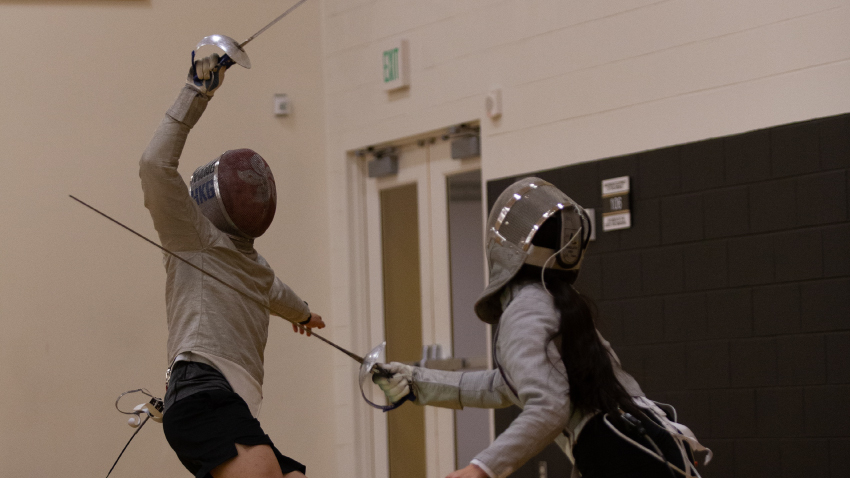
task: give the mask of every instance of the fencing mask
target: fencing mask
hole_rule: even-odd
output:
[[[276,187],[274,178],[268,164],[259,154],[249,149],[239,149],[225,152],[218,158],[197,169],[190,179],[190,193],[204,215],[220,230],[226,233],[247,238],[256,238],[263,234],[270,225],[276,211]]]
[[[485,244],[489,270],[489,283],[475,303],[475,312],[484,322],[495,324],[501,315],[500,292],[519,271],[524,264],[578,272],[590,237],[590,220],[583,208],[552,184],[536,177],[530,177],[518,181],[511,185],[497,198],[488,218]],[[535,246],[531,244],[539,229],[549,218],[558,219],[559,237],[555,248]]]

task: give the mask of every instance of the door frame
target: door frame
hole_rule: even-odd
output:
[[[349,223],[352,290],[353,300],[350,334],[354,342],[369,348],[384,339],[383,273],[381,267],[382,247],[380,214],[374,214],[380,207],[379,191],[383,189],[417,182],[417,195],[420,211],[427,207],[428,214],[420,214],[419,222],[420,272],[422,304],[422,342],[442,344],[446,353],[452,353],[451,294],[435,294],[433,284],[451,284],[448,256],[448,224],[435,228],[431,219],[436,209],[447,211],[446,176],[481,169],[481,158],[443,162],[436,166],[431,156],[435,148],[450,147],[445,139],[446,130],[388,143],[381,147],[395,147],[400,156],[425,147],[425,165],[421,164],[421,159],[414,161],[414,169],[404,168],[400,159],[399,173],[391,177],[369,178],[367,162],[361,153],[350,152],[347,173],[349,186],[348,211]],[[370,463],[361,462],[359,468],[369,476],[388,477],[387,423],[385,414],[379,410],[354,405],[356,448]],[[434,407],[425,407],[427,478],[442,478],[455,469],[454,410]],[[492,442],[495,428],[492,411],[489,422],[489,435]],[[486,222],[486,206],[482,181],[482,216]],[[442,261],[431,260],[437,255],[446,259]],[[442,156],[451,157],[447,149]],[[419,187],[424,182],[428,188]]]

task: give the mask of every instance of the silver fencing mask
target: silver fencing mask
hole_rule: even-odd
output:
[[[498,197],[488,217],[485,243],[489,272],[488,285],[476,302],[475,311],[481,320],[492,324],[497,322],[501,314],[500,292],[519,271],[524,264],[577,272],[581,265],[590,235],[590,221],[583,208],[552,184],[539,178],[529,177],[513,183]],[[544,248],[532,245],[532,240],[542,224],[554,215],[560,215],[560,234],[559,249]]]
[[[269,166],[259,154],[249,149],[239,149],[225,152],[220,157],[197,169],[190,179],[190,193],[204,215],[221,231],[246,238],[256,238],[263,234],[272,222],[276,208],[276,184]]]

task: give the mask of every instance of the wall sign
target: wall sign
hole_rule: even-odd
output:
[[[628,175],[623,177],[613,178],[602,181],[602,187],[603,209],[602,215],[603,219],[603,231],[607,231],[623,229],[627,229],[631,227],[631,220],[629,196],[630,184]]]
[[[406,39],[400,39],[386,45],[382,50],[382,76],[383,90],[390,91],[406,87],[409,85],[409,75],[408,42]]]

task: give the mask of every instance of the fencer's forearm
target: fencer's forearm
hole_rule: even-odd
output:
[[[154,172],[164,167],[172,168],[176,171],[182,151],[191,128],[197,123],[207,106],[209,99],[189,86],[184,86],[174,103],[166,113],[144,153],[140,162],[140,166],[143,172]]]
[[[193,128],[204,112],[210,99],[211,98],[201,93],[194,87],[187,84],[183,88],[171,108],[167,111],[166,115],[177,121],[184,124],[190,128]]]
[[[429,369],[420,367],[413,367],[413,390],[416,397],[415,403],[419,405],[427,405],[455,409],[462,409],[460,398],[460,384],[462,372],[453,372]]]
[[[461,378],[460,387],[460,399],[463,407],[486,408],[504,408],[513,404],[510,398],[510,392],[509,388],[505,383],[498,370],[484,370],[486,371],[464,372]]]
[[[310,318],[311,314],[309,307],[291,288],[276,277],[274,281],[270,295],[270,307],[275,315],[294,323],[300,323]]]
[[[484,408],[503,408],[512,404],[506,393],[507,388],[496,370],[476,372],[457,372],[436,370],[419,367],[413,367],[413,378],[414,392],[417,404],[456,409],[467,407]]]

